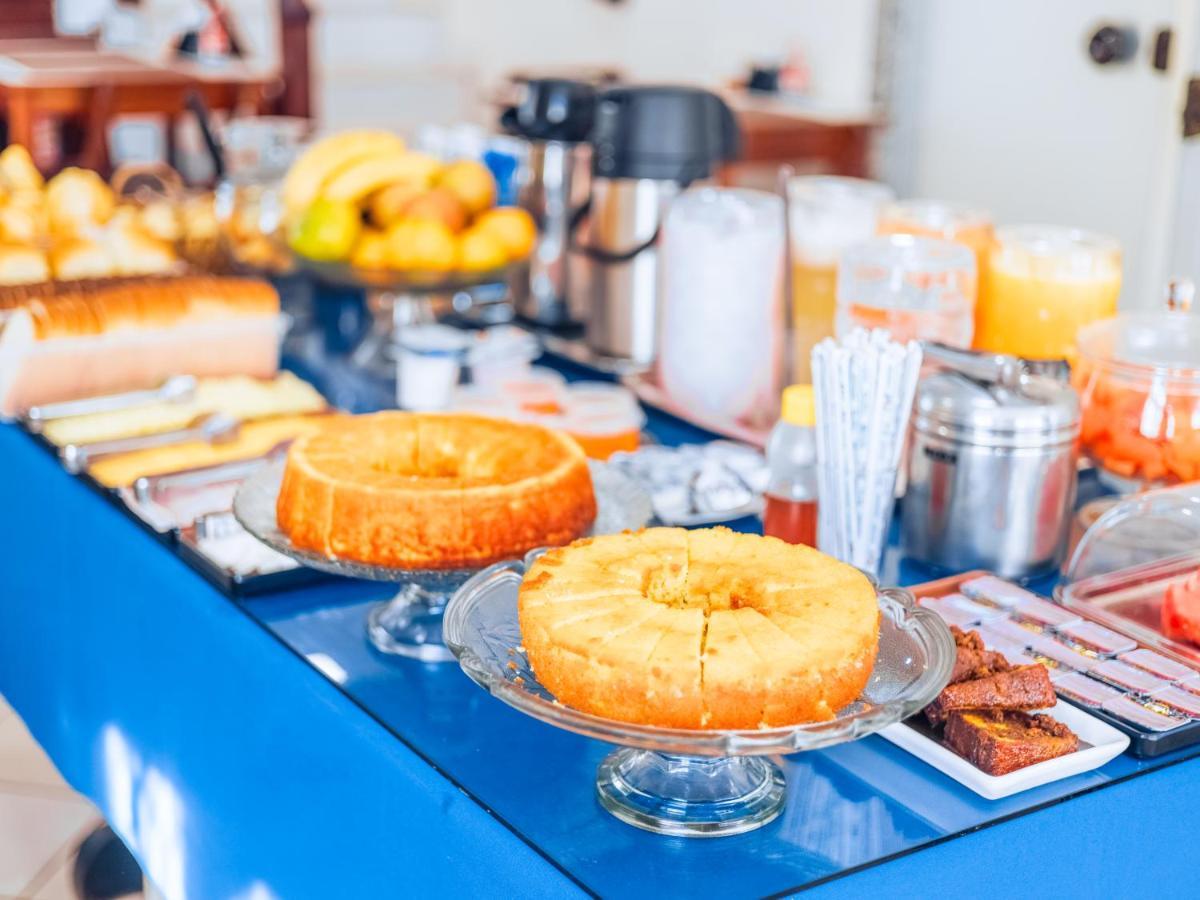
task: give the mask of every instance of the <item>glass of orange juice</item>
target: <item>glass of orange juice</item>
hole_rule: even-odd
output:
[[[874,237],[845,251],[838,266],[836,334],[843,337],[857,327],[886,329],[896,341],[927,340],[963,348],[970,347],[973,329],[973,311],[976,292],[976,258],[967,246],[959,243],[905,234]]]
[[[792,337],[793,383],[808,383],[812,381],[810,358],[812,349],[820,340],[833,335],[836,310],[837,264],[844,250],[875,235],[881,208],[895,197],[890,188],[878,182],[847,177],[814,175],[789,178],[787,186],[791,267]]]
[[[968,246],[976,256],[978,271],[982,271],[987,252],[993,240],[993,227],[990,215],[983,211],[933,200],[914,199],[888,204],[881,212],[878,229],[879,234],[908,234],[956,242]]]
[[[1086,324],[1115,315],[1121,283],[1121,255],[1119,243],[1113,238],[1067,227],[1034,225],[999,228],[981,275],[974,344],[977,349],[1041,360],[1076,359],[1076,334]]]

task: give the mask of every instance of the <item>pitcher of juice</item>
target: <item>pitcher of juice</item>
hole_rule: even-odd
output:
[[[821,340],[833,335],[836,310],[837,265],[844,250],[875,234],[881,208],[895,196],[889,187],[878,182],[838,176],[796,176],[787,181],[791,267],[792,339],[793,382],[811,383],[810,355],[813,347]]]
[[[938,201],[915,199],[888,204],[881,212],[878,229],[879,234],[907,234],[955,242],[965,245],[975,254],[977,271],[982,272],[987,253],[993,241],[993,227],[990,215],[983,211]]]
[[[1075,229],[1056,226],[1028,225],[997,229],[994,245],[981,273],[980,292],[976,308],[974,348],[1039,360],[1076,359],[1076,334],[1086,324],[1115,315],[1121,283],[1121,252],[1116,239]]]

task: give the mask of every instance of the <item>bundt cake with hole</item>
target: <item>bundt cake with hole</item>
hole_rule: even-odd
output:
[[[874,587],[860,571],[808,547],[720,528],[694,531],[656,527],[632,533],[583,539],[545,554],[529,570],[519,591],[518,610],[523,644],[536,677],[562,703],[598,716],[635,723],[687,729],[748,729],[827,720],[860,696],[871,674],[878,646],[879,610]]]
[[[562,545],[585,533],[595,519],[596,507],[590,474],[584,454],[571,438],[543,427],[472,415],[383,412],[339,419],[316,434],[298,440],[289,449],[277,505],[277,523],[297,547],[335,558],[388,567],[441,569],[481,567],[503,559],[517,558],[535,547]]]

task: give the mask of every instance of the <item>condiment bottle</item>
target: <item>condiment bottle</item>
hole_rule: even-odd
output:
[[[764,533],[792,543],[816,546],[818,517],[817,468],[814,394],[812,384],[796,384],[783,390],[781,418],[772,431],[767,446],[767,459],[770,476],[765,496]]]

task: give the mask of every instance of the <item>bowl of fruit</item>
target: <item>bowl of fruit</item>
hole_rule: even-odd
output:
[[[445,289],[503,279],[512,267],[523,263],[533,248],[537,229],[528,213],[516,207],[496,207],[496,184],[488,167],[473,159],[444,161],[408,148],[400,137],[385,131],[358,131],[335,134],[315,142],[297,158],[282,184],[282,212],[289,245],[300,265],[329,282],[374,288]]]

